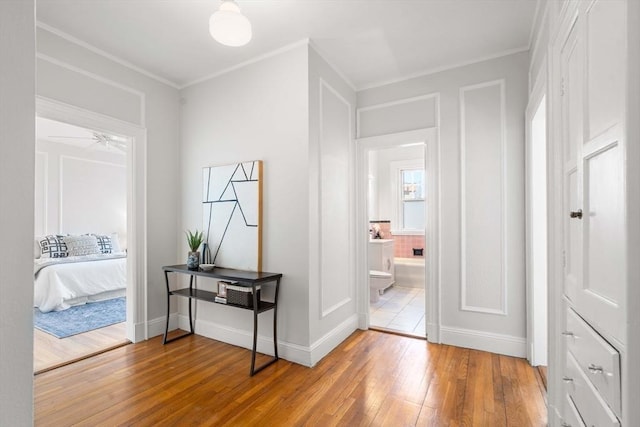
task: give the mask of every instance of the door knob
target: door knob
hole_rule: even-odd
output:
[[[583,214],[582,209],[578,209],[577,211],[571,211],[570,214],[570,218],[573,218],[582,219]]]

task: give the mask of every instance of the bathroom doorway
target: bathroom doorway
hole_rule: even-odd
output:
[[[437,304],[433,303],[438,300],[437,265],[437,216],[436,129],[432,128],[358,140],[358,180],[360,188],[358,226],[359,245],[358,268],[361,327],[425,338],[433,332],[433,338],[437,339]]]

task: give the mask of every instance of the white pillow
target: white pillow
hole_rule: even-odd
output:
[[[92,235],[83,235],[81,236],[64,236],[63,239],[64,243],[66,244],[69,256],[77,256],[99,254],[101,253],[96,237]]]
[[[39,236],[34,239],[34,245],[33,252],[34,250],[33,256],[34,254],[34,259],[38,259],[41,257],[42,253],[40,245],[40,240],[41,240],[45,237],[43,236]]]
[[[117,233],[113,233],[110,235],[111,243],[112,253],[116,253],[124,251],[123,250],[120,245],[119,239]]]

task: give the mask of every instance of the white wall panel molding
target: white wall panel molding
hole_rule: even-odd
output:
[[[352,105],[324,80],[319,78],[319,123],[318,168],[319,174],[318,187],[320,219],[318,230],[319,255],[318,266],[319,299],[321,319],[353,301],[355,282],[353,276],[354,255],[352,237],[352,196],[351,185],[344,184],[352,182],[351,164],[352,160],[351,138],[352,134]],[[348,243],[344,245],[345,237]]]
[[[523,358],[526,356],[526,339],[521,337],[462,328],[458,328],[443,326],[441,328],[441,343],[451,345],[494,353]]]
[[[48,199],[49,195],[47,181],[48,183],[49,169],[49,157],[47,153],[43,152],[36,152],[35,192],[35,236],[49,234],[47,217],[48,219]]]
[[[370,133],[364,132],[362,124],[363,120],[366,120],[366,116],[370,116],[373,120],[377,121],[375,114],[380,114],[382,110],[387,110],[384,115],[397,114],[406,115],[413,111],[421,112],[421,109],[417,107],[417,104],[422,103],[429,108],[430,103],[424,101],[432,101],[433,105],[433,117],[421,117],[426,121],[418,124],[418,126],[414,126],[415,129],[433,127],[437,127],[439,120],[438,116],[439,106],[439,92],[407,98],[400,99],[388,102],[358,108],[356,114],[356,138],[371,137],[391,133],[397,133],[398,129],[382,132],[376,132]]]
[[[97,74],[88,71],[76,66],[42,53],[37,53],[36,55],[37,59],[42,60],[54,65],[89,78],[98,82],[112,87],[133,95],[139,100],[139,122],[134,123],[137,125],[145,126],[145,110],[146,96],[144,92],[138,90],[109,79]]]
[[[460,304],[461,310],[488,314],[507,315],[507,310],[506,179],[506,108],[505,79],[499,79],[460,88],[460,107],[461,205],[461,275]]]

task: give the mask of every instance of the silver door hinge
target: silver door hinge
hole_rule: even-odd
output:
[[[565,89],[564,78],[561,78],[561,82],[560,93],[561,96],[564,96],[565,92]]]

